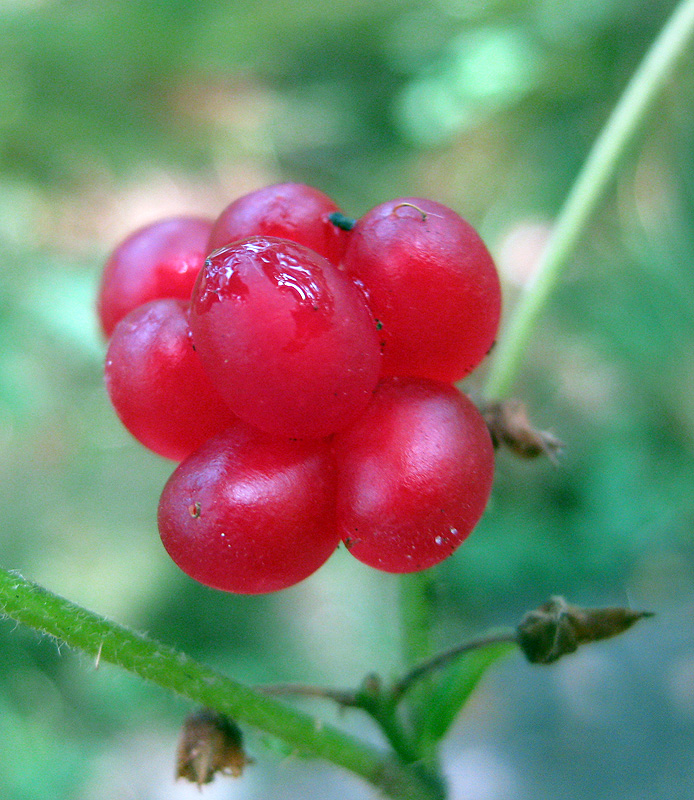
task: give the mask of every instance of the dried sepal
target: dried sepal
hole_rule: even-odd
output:
[[[565,655],[573,652],[582,644],[612,637],[624,632],[640,619],[651,616],[652,612],[639,612],[624,608],[608,608],[588,609],[569,605],[563,597],[554,596],[546,603],[535,610],[526,613],[517,629],[518,644],[530,663],[549,664]]]
[[[532,459],[544,454],[557,464],[557,456],[563,447],[563,443],[550,432],[536,429],[528,419],[526,407],[520,400],[512,400],[502,401],[488,401],[481,405],[480,411],[487,424],[495,449],[503,445],[521,458]]]
[[[188,716],[183,725],[177,751],[176,768],[176,778],[184,778],[200,787],[211,782],[217,773],[239,777],[246,765],[252,763],[243,750],[242,733],[234,721],[211,709],[203,708]]]

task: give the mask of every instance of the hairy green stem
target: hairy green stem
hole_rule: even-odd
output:
[[[534,278],[521,297],[512,318],[504,330],[495,350],[485,388],[485,396],[497,398],[507,396],[520,368],[520,361],[541,312],[562,271],[579,242],[590,216],[594,212],[615,174],[621,160],[664,86],[687,51],[687,47],[694,36],[694,0],[682,0],[649,50],[628,85],[592,149],[558,217]]]
[[[0,611],[15,620],[64,641],[69,645],[105,662],[110,662],[189,699],[275,736],[303,753],[327,760],[364,778],[388,796],[400,800],[441,800],[444,794],[435,779],[428,779],[417,771],[404,765],[394,757],[383,753],[338,730],[230,679],[198,663],[183,653],[95,614],[56,595],[12,572],[0,570]]]

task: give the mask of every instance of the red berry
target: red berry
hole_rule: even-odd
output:
[[[137,308],[119,322],[115,329],[108,348],[105,371],[107,390],[120,419],[133,436],[146,447],[167,458],[182,460],[213,435],[225,429],[236,419],[210,382],[193,348],[188,325],[186,304],[178,300],[165,299],[153,301]]]
[[[104,333],[109,337],[118,321],[135,308],[151,300],[162,298],[175,298],[188,301],[198,273],[204,262],[206,247],[212,225],[211,221],[194,217],[174,217],[161,220],[138,230],[125,239],[113,252],[105,267],[98,299],[98,312]]]
[[[382,325],[381,338],[384,344],[383,374],[422,377],[448,382],[459,380],[475,368],[493,345],[498,326],[501,304],[499,280],[494,264],[483,242],[471,226],[450,209],[434,201],[418,198],[401,198],[377,206],[360,219],[353,230],[344,261],[346,269],[365,286],[372,312]]]
[[[224,433],[210,440],[178,467],[165,486],[159,506],[159,528],[164,546],[177,565],[192,578],[213,588],[244,594],[272,592],[291,586],[309,576],[327,560],[339,542],[334,516],[335,500],[334,471],[328,443],[324,441],[293,441],[269,436],[239,421]]]
[[[251,237],[210,254],[192,296],[190,322],[196,348],[206,371],[233,411],[246,421],[270,433],[299,438],[325,437],[354,420],[367,405],[380,375],[381,357],[376,325],[359,290],[345,274],[321,256],[300,244],[270,237]]]
[[[370,405],[358,421],[336,436],[334,445],[338,472],[338,527],[348,549],[360,561],[387,572],[400,573],[418,571],[432,566],[450,556],[474,528],[485,508],[491,489],[494,466],[493,447],[484,421],[472,402],[453,387],[427,380],[390,378],[380,384]]]
[[[263,188],[236,199],[225,209],[215,223],[209,241],[208,252],[225,246],[235,241],[255,235],[283,238],[309,247],[335,264],[340,264],[350,234],[332,224],[327,217],[340,210],[333,200],[315,188],[299,183],[284,183]]]

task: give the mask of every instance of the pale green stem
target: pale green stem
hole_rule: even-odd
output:
[[[404,664],[408,668],[428,658],[432,650],[431,638],[433,617],[432,596],[433,588],[432,569],[401,575],[399,579],[400,599],[401,645]],[[402,749],[395,748],[400,754],[409,753],[415,754],[419,758],[424,758],[424,754],[418,752],[410,740],[416,721],[423,713],[422,709],[427,701],[426,685],[423,681],[409,697],[410,719],[402,715],[398,717],[397,700],[395,694],[391,695],[391,720],[395,728],[399,720],[399,727],[404,733],[406,748]],[[435,757],[425,759],[428,766],[434,773],[440,770],[435,758]],[[387,731],[390,740],[396,744]]]
[[[196,703],[210,708],[279,738],[300,752],[327,760],[360,776],[376,786],[387,796],[401,800],[441,800],[443,793],[435,779],[428,779],[396,759],[336,729],[257,692],[198,663],[183,653],[95,614],[56,595],[14,573],[0,570],[0,611],[15,620],[59,639],[99,660],[117,665],[166,689],[172,690]]]
[[[399,580],[400,598],[402,652],[405,665],[410,666],[428,657],[431,651],[431,643],[432,603],[431,598],[432,586],[431,569],[420,572],[402,575]]]
[[[683,57],[694,34],[694,0],[683,0],[677,7],[639,66],[593,147],[558,217],[534,278],[519,300],[512,317],[502,333],[494,353],[485,388],[486,397],[500,398],[508,394],[521,366],[521,358],[549,295],[583,235],[587,222],[603,197],[621,161],[664,86]]]

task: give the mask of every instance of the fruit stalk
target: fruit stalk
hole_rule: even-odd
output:
[[[430,634],[432,619],[432,609],[431,596],[433,592],[433,585],[431,569],[420,572],[405,574],[400,577],[400,598],[402,653],[404,664],[409,667],[430,656],[431,648]]]
[[[502,332],[492,361],[485,388],[485,396],[499,398],[507,396],[519,371],[522,355],[529,342],[531,334],[547,300],[574,251],[592,214],[602,199],[623,158],[668,80],[683,58],[694,35],[694,0],[682,0],[673,13],[635,72],[590,152],[560,212],[533,279],[521,297],[511,319]]]
[[[193,701],[275,736],[305,754],[325,759],[360,776],[381,790],[386,796],[403,800],[442,800],[443,794],[437,781],[424,777],[395,758],[285,705],[262,695],[200,664],[181,652],[91,612],[9,571],[0,570],[0,611],[18,622],[61,640],[103,662],[110,662]]]

